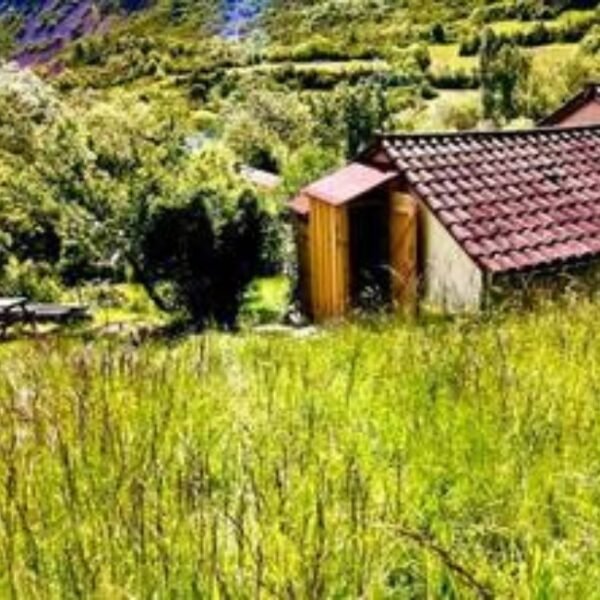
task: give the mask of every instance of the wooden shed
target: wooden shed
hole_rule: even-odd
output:
[[[307,187],[293,202],[296,215],[300,278],[303,304],[315,319],[322,320],[343,315],[352,306],[359,304],[366,295],[372,294],[401,307],[413,309],[416,298],[416,206],[411,196],[400,192],[398,173],[394,170],[385,171],[365,164],[353,163]]]
[[[591,126],[542,128],[520,131],[489,131],[437,134],[380,136],[356,161],[306,187],[292,202],[298,246],[300,294],[306,313],[319,321],[345,316],[353,308],[370,302],[412,312],[420,301],[447,312],[479,311],[493,282],[515,281],[534,272],[541,273],[600,258],[600,124]]]

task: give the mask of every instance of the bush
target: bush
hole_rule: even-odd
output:
[[[317,37],[295,48],[292,54],[293,59],[297,61],[334,60],[347,60],[348,54],[334,42],[325,38]]]
[[[437,44],[441,44],[445,43],[447,38],[446,33],[444,26],[441,23],[437,22],[432,26],[430,33],[430,38],[432,42]]]
[[[487,6],[481,7],[475,10],[472,17],[476,22],[484,24],[499,21],[517,19],[522,21],[547,20],[555,18],[563,8],[568,8],[555,3],[552,5],[536,0],[519,0],[512,2],[493,3]]]
[[[475,56],[479,52],[481,45],[481,38],[479,34],[474,32],[470,32],[469,34],[460,41],[459,52],[459,56]]]
[[[11,256],[0,278],[0,288],[5,296],[25,297],[37,301],[57,301],[60,297],[62,288],[53,268],[47,263],[28,260],[22,262]]]
[[[590,30],[584,39],[582,43],[582,49],[585,53],[590,54],[597,54],[600,50],[600,25],[596,25]]]
[[[178,205],[161,205],[155,208],[143,226],[137,275],[162,308],[182,311],[196,324],[202,327],[213,323],[231,329],[235,324],[245,291],[252,280],[259,276],[270,275],[275,269],[278,253],[276,238],[277,222],[260,204],[256,197],[248,192],[243,192],[232,207],[217,194],[207,190],[201,190],[188,200]]]
[[[511,33],[504,33],[495,35],[499,42],[505,44],[513,44],[523,47],[534,47],[556,43],[576,43],[584,39],[599,21],[599,16],[595,14],[587,18],[575,20],[569,20],[562,24],[552,26],[539,22],[525,29]],[[461,39],[459,51],[460,56],[473,56],[478,53],[481,47],[481,34],[472,31]]]
[[[438,89],[463,90],[472,89],[476,89],[480,86],[481,80],[478,73],[474,70],[468,71],[464,69],[448,67],[430,74],[428,78],[429,82]]]
[[[330,66],[303,66],[297,67],[290,63],[274,70],[273,75],[275,81],[294,89],[322,91],[334,89],[338,85],[345,83],[356,85],[370,77],[383,74],[377,64],[363,64],[348,66],[341,65],[333,70]]]
[[[430,119],[434,130],[455,130],[462,131],[476,128],[481,118],[481,107],[478,98],[459,98],[461,99],[441,100],[434,105]]]

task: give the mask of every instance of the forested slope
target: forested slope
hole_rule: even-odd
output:
[[[599,73],[600,15],[595,2],[506,1],[493,3],[392,0],[265,1],[170,0],[90,3],[52,1],[2,4],[4,55],[33,70],[3,69],[0,74],[0,283],[5,291],[46,298],[60,295],[61,289],[100,278],[141,281],[163,307],[190,311],[198,322],[210,318],[234,322],[245,287],[257,275],[294,271],[285,219],[286,201],[304,184],[352,156],[367,143],[376,129],[427,130],[530,126]],[[214,272],[198,272],[198,265],[219,264],[225,271],[232,258],[222,251],[224,240],[251,258],[222,290],[211,289]],[[242,163],[281,174],[283,185],[274,195],[249,188],[238,172]],[[171,248],[156,230],[166,225],[178,229],[190,245]],[[191,215],[211,243],[200,249],[193,244],[201,232],[186,227]],[[184,280],[175,281],[176,292],[164,293],[164,279],[172,280],[174,272]],[[210,290],[213,297],[230,299],[210,306],[200,300]],[[208,260],[184,266],[189,257],[200,255]],[[43,40],[62,40],[50,49]],[[225,314],[213,314],[226,304]],[[232,231],[244,232],[234,241]]]

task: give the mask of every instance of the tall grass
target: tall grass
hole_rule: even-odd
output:
[[[600,345],[596,335],[600,304],[585,302],[482,322],[460,321],[415,326],[385,323],[341,327],[308,339],[208,334],[176,345],[154,344],[135,349],[120,343],[53,340],[10,345],[0,349],[0,597],[36,598],[220,597],[225,598],[388,598],[461,597],[578,598],[595,596],[600,575]]]

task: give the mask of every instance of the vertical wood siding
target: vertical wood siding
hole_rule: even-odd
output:
[[[347,210],[344,206],[338,207],[330,205],[315,198],[311,198],[311,203],[309,231],[311,287],[310,291],[313,318],[319,321],[343,316],[348,311],[350,287],[349,263],[348,222]]]
[[[417,306],[418,283],[417,260],[418,243],[417,232],[417,202],[408,194],[393,192],[390,199],[390,257],[391,279],[391,293],[393,306],[409,314],[415,313]]]

